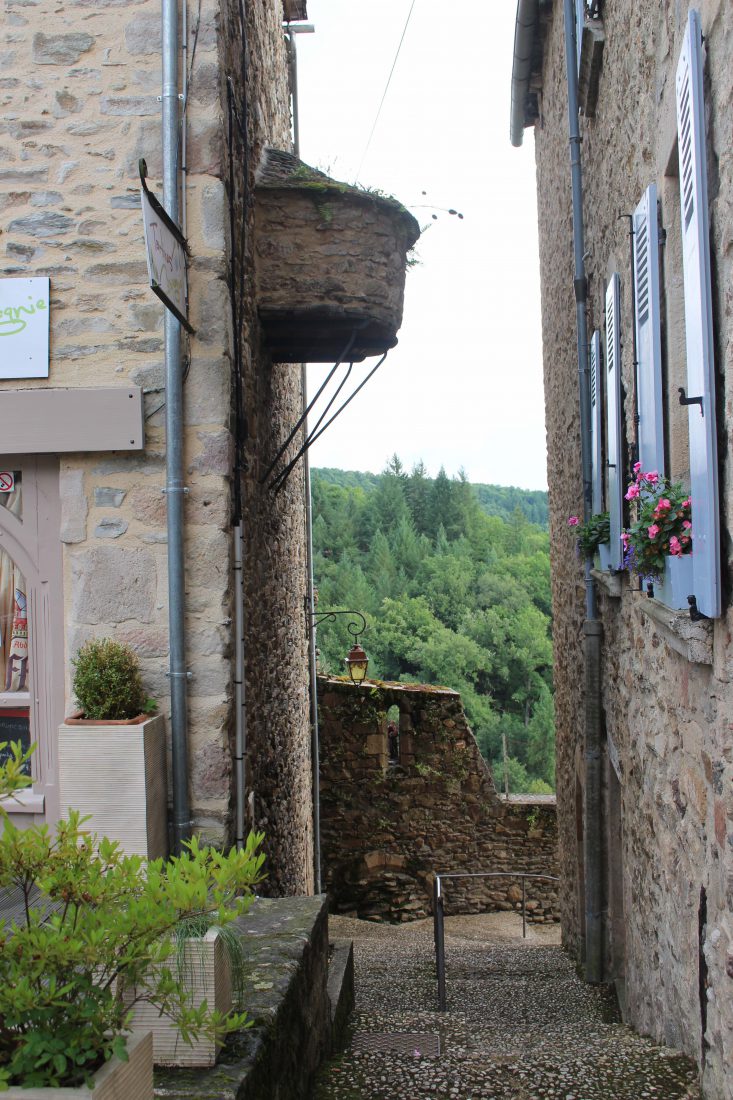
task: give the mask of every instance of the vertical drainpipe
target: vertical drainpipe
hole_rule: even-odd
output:
[[[315,597],[313,566],[311,487],[309,456],[307,451],[303,454],[307,586],[305,604],[307,633],[308,631],[310,694],[313,820],[314,866],[314,886],[316,895],[321,893],[320,793],[319,740],[317,685],[316,630],[314,625]],[[296,157],[300,155],[298,88],[297,77],[297,33],[289,27],[287,38],[289,51],[293,120],[293,150]],[[302,410],[305,415],[308,406],[307,389],[307,368],[304,362],[301,367]],[[304,442],[308,435],[307,418],[303,423]]]
[[[246,706],[244,667],[244,596],[243,587],[244,577],[243,570],[244,528],[241,515],[234,528],[234,595],[235,617],[235,783],[236,799],[235,822],[235,842],[238,850],[244,847],[245,819],[245,794]],[[236,469],[235,475],[238,479],[241,473]]]
[[[181,365],[181,324],[167,309],[165,315],[166,475],[168,581],[172,755],[173,846],[175,854],[180,852],[182,843],[191,835],[191,821],[188,787],[187,706],[187,676],[185,656],[185,600],[183,499],[186,491],[183,476],[183,383]],[[163,157],[163,205],[175,223],[179,218],[179,179],[178,156],[179,130],[178,57],[178,0],[162,0],[162,135]]]
[[[585,561],[586,615],[583,628],[585,665],[585,785],[584,852],[586,929],[586,981],[599,984],[603,975],[601,845],[601,701],[600,668],[602,625],[597,616],[596,587],[591,572],[592,560],[589,556]],[[577,329],[577,349],[580,403],[581,453],[583,486],[584,520],[592,514],[591,410],[587,324],[587,285],[584,242],[578,92],[578,63],[575,0],[564,0],[564,23],[567,78],[575,273],[574,277]]]

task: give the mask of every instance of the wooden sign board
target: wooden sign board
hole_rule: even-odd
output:
[[[49,278],[16,278],[0,279],[0,379],[47,378],[49,374]]]
[[[148,190],[146,182],[147,169],[144,161],[140,161],[141,198],[147,263],[151,289],[189,332],[194,331],[187,318],[187,244],[179,228],[169,216],[155,196]]]

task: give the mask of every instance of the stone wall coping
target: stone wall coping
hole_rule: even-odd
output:
[[[553,794],[511,794],[509,795],[499,794],[500,800],[507,805],[526,806],[557,806],[557,797]]]
[[[459,693],[446,687],[429,685],[389,681],[371,680],[367,679],[361,684],[355,684],[347,677],[321,676],[317,677],[320,683],[332,688],[361,691],[377,689],[392,692],[400,692],[425,695],[438,695],[459,698]]]
[[[688,612],[672,610],[657,600],[646,596],[641,593],[634,593],[635,607],[653,621],[660,634],[670,647],[692,663],[713,665],[713,621],[704,619],[693,623]]]

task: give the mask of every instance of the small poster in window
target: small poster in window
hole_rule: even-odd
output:
[[[40,277],[0,279],[0,379],[15,379],[41,377],[46,379],[49,374],[49,297],[50,279]]]
[[[29,713],[28,709],[18,708],[4,709],[0,707],[0,745],[5,742],[5,747],[0,749],[0,766],[11,758],[11,743],[20,742],[24,752],[30,748],[30,726]],[[30,775],[30,760],[22,767],[25,774]]]
[[[15,476],[13,472],[9,471],[0,471],[0,493],[12,493],[15,488]]]

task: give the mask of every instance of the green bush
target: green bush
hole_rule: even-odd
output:
[[[78,705],[87,719],[98,720],[116,720],[133,718],[149,710],[151,701],[147,700],[143,686],[138,658],[129,646],[107,639],[93,639],[83,645],[72,662],[75,669],[72,686]]]
[[[192,840],[183,855],[165,862],[123,856],[115,842],[90,836],[83,828],[84,821],[74,811],[52,831],[46,826],[17,830],[0,808],[0,890],[18,888],[24,903],[24,917],[12,926],[0,919],[0,1092],[15,1084],[27,1087],[71,1087],[91,1082],[93,1074],[114,1054],[124,1059],[131,1001],[148,1000],[177,1023],[185,1041],[205,1034],[221,1040],[227,1032],[248,1025],[244,1013],[223,1014],[205,1005],[192,1009],[189,982],[180,980],[175,963],[176,930],[181,922],[205,918],[212,925],[227,926],[250,906],[253,885],[260,880],[264,856],[257,853],[263,836],[250,834],[245,847],[225,854]],[[0,766],[0,796],[10,796],[30,782],[21,769],[28,756],[16,745],[7,764]]]

